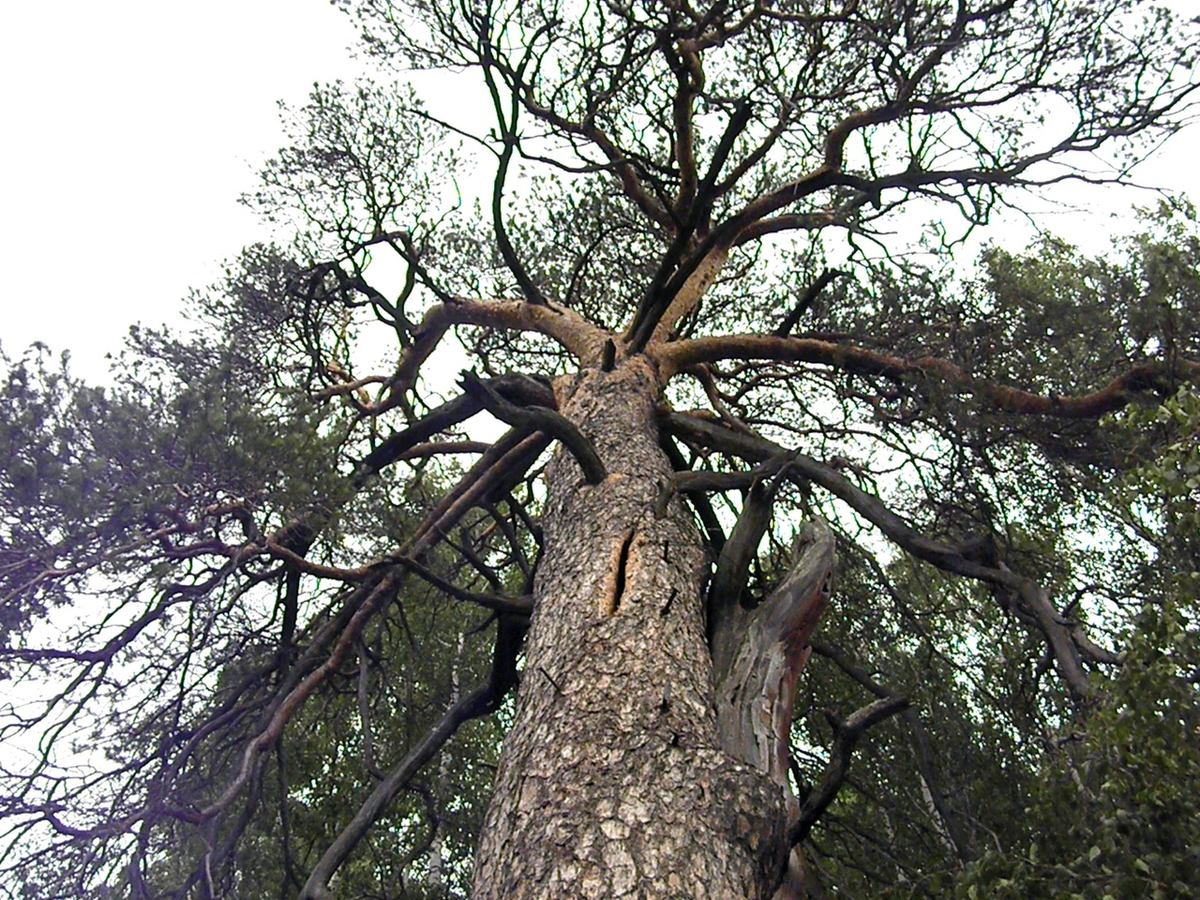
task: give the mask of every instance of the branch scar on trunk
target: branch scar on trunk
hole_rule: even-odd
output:
[[[632,529],[613,552],[613,558],[608,570],[612,573],[606,580],[606,589],[601,601],[600,613],[604,616],[612,616],[618,613],[629,579],[628,569],[630,549],[635,533]]]

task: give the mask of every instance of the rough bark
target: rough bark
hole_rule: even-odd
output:
[[[802,530],[793,552],[793,566],[785,578],[762,603],[747,613],[748,622],[743,630],[739,648],[726,669],[716,672],[718,721],[722,745],[732,755],[765,772],[791,798],[788,761],[794,697],[799,676],[810,653],[809,640],[829,601],[835,556],[833,536],[824,522],[812,522]]]
[[[769,775],[786,800],[789,828],[793,830],[801,811],[789,781],[790,741],[796,685],[811,651],[808,641],[829,604],[836,558],[834,537],[828,527],[818,520],[807,524],[796,540],[788,573],[762,602],[750,609],[736,597],[723,604],[710,602],[710,608],[725,608],[713,638],[713,648],[734,647],[733,652],[714,652],[718,727],[722,746],[730,755]],[[798,845],[792,851],[784,878],[775,895],[775,900],[801,900],[816,894]],[[731,539],[731,546],[749,514],[756,514],[751,506],[753,491]],[[761,536],[761,527],[752,524],[752,530]],[[719,571],[713,587],[722,585]]]
[[[544,521],[545,551],[538,573],[525,667],[512,728],[504,746],[494,796],[477,849],[474,897],[478,900],[552,898],[765,898],[776,888],[787,850],[784,794],[770,776],[721,749],[701,596],[706,565],[699,534],[676,495],[663,505],[672,471],[659,445],[654,409],[662,385],[644,357],[634,357],[610,372],[588,369],[561,390],[560,409],[595,445],[609,473],[599,485],[588,485],[574,459],[560,451],[551,465]]]

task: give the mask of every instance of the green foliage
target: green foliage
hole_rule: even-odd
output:
[[[272,221],[296,229],[305,254],[315,260],[355,250],[376,237],[405,229],[411,232],[438,218],[435,212],[455,167],[456,159],[411,88],[364,80],[351,86],[340,82],[314,85],[307,104],[297,110],[280,103],[286,133],[293,143],[281,149],[263,170],[261,188],[241,199]]]
[[[7,596],[5,628],[25,629],[31,617],[45,612],[45,604],[62,604],[94,574],[113,579],[153,576],[151,561],[147,554],[118,552],[149,530],[199,519],[205,510],[221,504],[251,503],[277,519],[282,513],[327,492],[336,476],[336,443],[324,414],[297,397],[281,398],[273,408],[263,408],[223,358],[208,352],[193,360],[147,359],[123,371],[110,389],[88,387],[72,377],[65,363],[53,367],[44,350],[37,350],[16,362],[8,362],[0,430],[0,501],[9,512],[0,526],[1,583]],[[50,581],[47,592],[22,590],[25,585],[41,588],[38,572],[54,569],[78,569],[79,575]]]
[[[1022,815],[1023,839],[1001,850],[991,849],[960,878],[953,896],[966,900],[981,898],[1056,898],[1185,900],[1194,897],[1200,866],[1200,708],[1195,676],[1200,670],[1200,633],[1195,615],[1149,607],[1135,623],[1120,672],[1099,707],[1085,724],[1059,735],[1048,763],[1040,772]]]
[[[1131,405],[1088,434],[1017,417],[980,415],[972,400],[932,394],[876,409],[872,424],[911,442],[914,419],[925,427],[924,462],[888,499],[927,532],[969,542],[991,534],[1011,567],[1037,572],[1053,596],[1075,598],[1063,615],[1107,646],[1122,649],[1124,662],[1111,681],[1094,667],[1097,701],[1080,709],[1058,683],[1041,635],[1013,612],[1014,597],[995,587],[965,583],[904,559],[882,566],[846,535],[834,604],[817,636],[833,655],[814,654],[797,703],[798,783],[813,785],[821,776],[831,739],[826,709],[840,717],[876,698],[878,687],[911,698],[915,709],[874,729],[860,748],[848,784],[813,832],[807,858],[825,882],[858,897],[1091,897],[1192,896],[1197,879],[1198,713],[1196,637],[1200,592],[1199,404],[1194,386],[1166,377],[1156,387],[1160,400]],[[1184,359],[1196,354],[1195,332],[1178,327],[1182,316],[1195,316],[1200,256],[1188,213],[1164,209],[1144,220],[1145,233],[1120,243],[1116,257],[1090,260],[1061,241],[1043,241],[1025,254],[988,251],[982,278],[961,290],[931,279],[906,296],[885,276],[876,297],[827,327],[884,329],[888,343],[915,340],[910,355],[935,350],[977,374],[1072,395],[1102,388],[1112,378],[1173,342]],[[917,314],[952,327],[921,331]],[[874,493],[879,482],[859,481]]]
[[[1107,685],[1098,708],[1085,720],[1055,732],[1048,760],[1040,764],[1022,816],[1022,838],[989,851],[959,879],[955,897],[1045,898],[1191,898],[1200,879],[1200,622],[1200,443],[1200,397],[1186,384],[1157,406],[1129,407],[1113,426],[1134,438],[1134,459],[1142,459],[1109,484],[1116,509],[1156,551],[1138,580],[1152,584],[1159,599],[1141,610],[1119,642],[1126,648],[1118,675]],[[1139,273],[1154,273],[1148,292],[1158,297],[1169,321],[1180,294],[1192,294],[1195,284],[1196,242],[1173,229],[1174,246],[1137,238]]]
[[[136,328],[105,389],[84,384],[41,346],[7,363],[0,408],[0,673],[26,698],[28,726],[52,734],[65,720],[104,748],[94,761],[112,772],[114,793],[96,790],[92,779],[60,776],[64,750],[55,745],[4,776],[10,789],[4,812],[19,821],[40,789],[70,800],[70,828],[87,828],[138,808],[140,790],[171,773],[176,808],[200,808],[216,799],[241,762],[237,744],[254,726],[258,709],[326,620],[336,591],[314,579],[289,598],[284,567],[253,563],[240,571],[220,559],[272,532],[284,534],[298,512],[324,521],[306,557],[333,566],[392,549],[452,469],[429,470],[407,484],[388,474],[356,487],[347,475],[372,438],[338,398],[314,401],[305,389],[337,318],[321,321],[322,307],[294,308],[296,273],[267,248],[253,248],[233,270],[223,292],[194,297],[203,321],[197,334],[182,337]],[[456,698],[486,680],[494,630],[488,615],[412,580],[358,642],[358,667],[338,674],[289,726],[287,743],[255,772],[244,812],[208,838],[237,847],[212,871],[246,898],[291,894],[387,768],[401,760]],[[472,844],[487,800],[502,725],[494,719],[468,725],[389,811],[340,873],[345,889],[367,897],[380,882],[406,886],[400,896],[424,897],[435,835],[444,892],[464,893]],[[153,861],[134,883],[124,869],[128,843],[111,839],[98,851],[66,834],[50,840],[51,857],[32,852],[20,865],[22,898],[73,896],[115,897],[125,890],[174,896],[191,882],[183,860],[208,852],[196,829],[156,811],[142,833],[142,847]],[[84,652],[74,683],[64,681],[61,695],[34,700],[27,685],[53,682],[65,669],[59,649]],[[46,648],[46,619],[53,623],[55,645]]]
[[[1159,549],[1173,565],[1165,574],[1176,589],[1196,596],[1200,591],[1200,483],[1200,394],[1193,386],[1183,385],[1157,408],[1133,408],[1124,418],[1124,426],[1154,436],[1154,444],[1147,441],[1143,452],[1150,454],[1117,482],[1120,497],[1131,520],[1149,520],[1151,533],[1160,534]]]
[[[326,696],[305,708],[293,723],[286,749],[276,754],[263,777],[261,806],[238,843],[232,864],[239,897],[266,899],[297,892],[311,869],[388,768],[395,764],[435,725],[459,692],[470,691],[487,676],[492,629],[479,630],[481,616],[468,608],[414,583],[391,613],[365,640],[357,671],[337,679]],[[381,884],[391,885],[397,899],[467,895],[473,846],[488,801],[504,724],[493,719],[466,724],[407,790],[401,792],[339,872],[338,889],[343,897],[371,897]],[[442,886],[434,893],[428,880],[434,858],[441,870]]]
[[[1036,658],[1039,650],[1029,634],[1010,626],[983,588],[950,579],[931,567],[897,561],[888,572],[872,571],[860,556],[843,557],[838,587],[839,601],[826,617],[800,693],[795,740],[812,751],[801,756],[802,781],[814,783],[824,770],[824,755],[818,748],[830,742],[826,708],[840,717],[876,698],[878,689],[910,698],[913,708],[870,731],[854,760],[850,780],[813,833],[808,859],[825,881],[854,897],[942,896],[963,865],[997,841],[1020,838],[1025,794],[1035,782],[1040,747],[1032,740],[1056,706],[1045,701]]]
[[[886,239],[899,211],[933,199],[984,225],[1009,186],[1061,179],[1073,152],[1100,152],[1117,139],[1131,152],[1176,126],[1194,82],[1195,43],[1170,14],[1124,0],[686,4],[336,2],[353,8],[370,55],[406,66],[475,71],[495,120],[471,132],[391,81],[316,86],[303,107],[283,107],[287,140],[245,202],[291,233],[281,246],[250,246],[213,288],[191,295],[192,333],[135,329],[105,389],[81,383],[42,347],[5,363],[0,399],[0,675],[15,687],[0,724],[22,762],[0,766],[0,872],[23,897],[292,897],[378,785],[462,696],[488,678],[500,629],[488,608],[531,593],[542,534],[542,462],[483,456],[490,484],[421,454],[481,450],[443,406],[458,347],[427,363],[448,321],[482,373],[572,374],[642,330],[710,262],[717,281],[673,328],[676,339],[741,336],[672,381],[667,397],[751,441],[766,438],[820,462],[825,479],[781,485],[778,505],[825,516],[839,534],[840,580],[797,700],[795,785],[804,793],[823,777],[836,720],[882,696],[905,695],[913,707],[865,735],[848,779],[805,848],[817,879],[849,897],[1183,897],[1198,884],[1200,489],[1200,241],[1190,209],[1162,207],[1103,260],[1049,237],[1018,253],[992,246],[971,278],[943,258],[923,270]],[[382,812],[335,877],[341,897],[463,897],[508,710],[464,726]],[[778,515],[749,583],[761,595],[786,568],[792,517]],[[684,441],[670,446],[685,467],[745,480],[745,458]],[[720,488],[705,511],[711,545],[745,500]],[[1112,414],[1058,416],[1067,398],[1110,397]],[[1072,653],[1094,695],[1059,676]],[[465,181],[480,160],[492,167],[478,199]],[[807,297],[832,259],[850,270]],[[1037,584],[1051,609],[1035,608],[1014,585]],[[793,342],[772,334],[804,302]],[[416,429],[428,447],[385,452]]]

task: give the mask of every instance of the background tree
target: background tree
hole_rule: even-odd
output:
[[[1193,453],[1198,259],[1191,225],[1167,213],[1115,263],[1091,260],[1048,238],[1027,257],[992,248],[972,280],[906,258],[924,216],[939,217],[933,246],[986,222],[998,206],[1058,180],[1123,181],[1139,152],[1179,126],[1194,85],[1195,27],[1143,4],[1054,0],[835,4],[353,4],[368,49],[386,66],[450,69],[475,78],[493,118],[484,128],[386,82],[317,87],[250,203],[298,234],[292,247],[251,247],[216,288],[191,298],[202,323],[193,337],[136,331],[111,390],[88,389],[35,353],[9,365],[0,541],[5,673],[16,686],[3,733],[25,762],[5,769],[6,865],[23,896],[255,896],[694,897],[907,896],[1038,884],[1048,890],[1186,890],[1189,860],[1181,842],[1157,842],[1163,816],[1187,811],[1195,766],[1171,767],[1167,740],[1194,744],[1194,685],[1179,647],[1194,635]],[[1100,841],[1068,827],[1035,858],[1031,835],[1065,804],[1113,824]],[[484,411],[508,427],[488,440],[463,424]],[[461,365],[449,336],[457,335],[473,367],[453,386],[439,374]],[[495,177],[476,204],[467,175],[485,160]],[[1135,764],[1126,751],[1144,736],[1154,740]],[[1108,877],[1128,860],[1145,879]]]

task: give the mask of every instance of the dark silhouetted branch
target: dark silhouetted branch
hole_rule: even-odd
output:
[[[908,359],[849,345],[805,338],[789,338],[776,335],[746,334],[699,338],[671,343],[654,348],[665,372],[685,371],[697,365],[729,359],[764,359],[825,365],[838,370],[897,380],[916,377],[937,379],[952,391],[971,394],[993,409],[1021,415],[1044,415],[1078,419],[1096,418],[1123,408],[1138,394],[1155,393],[1163,396],[1182,381],[1200,381],[1200,361],[1182,360],[1172,363],[1150,362],[1132,367],[1098,390],[1078,396],[1041,395],[974,377],[950,361],[935,357]]]
[[[425,763],[436,755],[462,724],[495,711],[506,693],[517,683],[516,661],[527,623],[524,617],[502,615],[498,622],[492,668],[487,681],[452,705],[440,721],[386,776],[375,788],[313,869],[300,895],[301,900],[331,900],[334,896],[328,884],[336,872],[399,791],[405,788]]]
[[[951,807],[938,785],[938,779],[934,768],[933,753],[930,736],[916,708],[910,706],[902,710],[900,714],[909,731],[911,744],[919,775],[928,790],[928,797],[940,821],[941,830],[957,856],[964,863],[978,857],[961,825],[959,816]],[[897,698],[901,696],[873,679],[869,674],[856,666],[839,651],[821,642],[813,641],[811,645],[814,654],[828,659],[852,679],[880,699]]]
[[[853,752],[858,741],[866,730],[910,706],[909,698],[892,696],[880,699],[854,712],[844,721],[831,720],[834,730],[834,741],[830,751],[830,758],[822,781],[803,803],[798,819],[790,831],[790,841],[793,846],[803,842],[819,818],[837,796],[848,775]]]
[[[437,407],[407,428],[388,437],[360,462],[355,471],[355,484],[360,484],[372,475],[405,456],[412,449],[471,417],[483,409],[482,401],[476,395],[464,394]],[[488,384],[497,395],[516,403],[553,407],[555,403],[553,392],[548,384],[524,375],[506,375],[490,380]]]
[[[607,477],[606,469],[590,440],[572,423],[554,410],[543,407],[519,407],[505,400],[486,383],[473,373],[463,372],[459,383],[467,393],[477,399],[492,415],[515,428],[540,431],[560,441],[577,460],[589,484],[598,484]]]
[[[519,597],[493,593],[483,594],[465,590],[444,579],[411,557],[401,556],[393,560],[448,595],[463,602],[468,602],[485,608],[516,615],[529,615],[532,610],[532,598],[527,596]]]
[[[812,305],[820,294],[834,279],[849,274],[841,270],[834,269],[826,271],[809,287],[796,305],[789,313],[774,333],[776,337],[788,337],[803,315]]]

